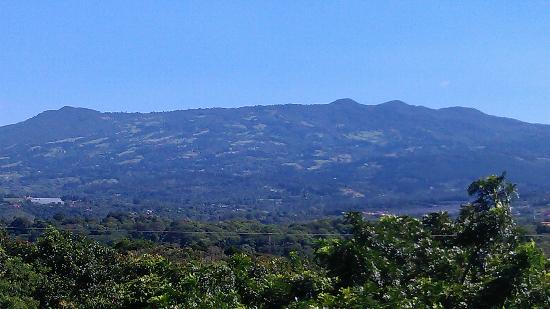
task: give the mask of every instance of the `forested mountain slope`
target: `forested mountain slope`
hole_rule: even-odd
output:
[[[362,105],[350,99],[342,99],[329,104],[319,105],[286,105],[201,109],[154,113],[103,113],[86,109],[66,107],[56,111],[48,111],[24,122],[0,128],[0,185],[7,193],[41,195],[115,196],[186,203],[219,203],[223,205],[245,205],[263,203],[296,207],[335,204],[362,204],[385,203],[393,199],[451,199],[464,197],[463,188],[469,181],[482,175],[507,171],[518,183],[523,192],[546,191],[550,186],[550,126],[526,123],[511,119],[494,117],[473,109],[457,107],[436,110],[393,101],[377,105]]]

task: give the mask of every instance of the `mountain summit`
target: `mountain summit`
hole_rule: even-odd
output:
[[[339,99],[329,104],[336,105],[352,105],[350,106],[357,105],[361,105],[361,104],[357,102],[352,99],[348,98],[343,98],[345,99]]]

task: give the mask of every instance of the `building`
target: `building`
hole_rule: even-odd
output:
[[[32,203],[44,205],[57,204],[63,205],[64,203],[64,201],[60,198],[35,198],[31,197],[27,199]]]

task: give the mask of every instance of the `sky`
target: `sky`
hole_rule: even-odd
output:
[[[0,125],[18,122],[44,111],[69,105],[105,111],[159,111],[205,107],[229,107],[292,103],[315,104],[348,97],[365,104],[376,104],[396,99],[412,104],[436,108],[451,106],[474,107],[491,114],[550,124],[550,2],[546,1],[256,1],[138,1],[33,1],[8,0],[0,2]]]

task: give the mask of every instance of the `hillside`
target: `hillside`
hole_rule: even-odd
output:
[[[329,104],[319,105],[288,105],[201,109],[156,113],[103,113],[87,109],[68,107],[55,111],[48,111],[24,122],[0,128],[0,185],[6,193],[55,196],[69,195],[165,201],[183,205],[214,204],[224,208],[242,205],[265,205],[281,207],[335,207],[372,205],[409,200],[447,200],[464,198],[464,186],[477,177],[506,170],[523,192],[544,192],[550,188],[550,127],[487,115],[473,109],[457,107],[436,110],[393,101],[377,105],[362,105],[350,99],[342,99]]]

